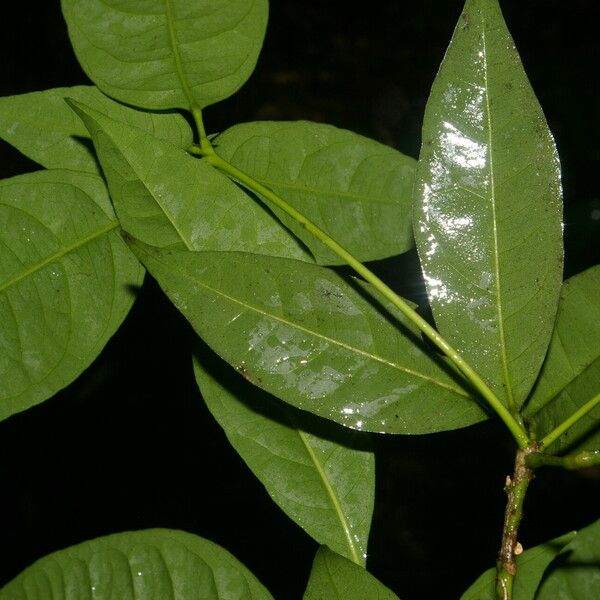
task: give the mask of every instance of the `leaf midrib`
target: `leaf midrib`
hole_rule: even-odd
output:
[[[463,390],[454,386],[439,381],[428,376],[381,357],[329,337],[278,316],[270,314],[259,308],[232,297],[220,290],[216,289],[201,281],[196,279],[185,271],[177,268],[170,264],[164,262],[155,256],[152,259],[161,264],[168,269],[178,273],[184,278],[189,280],[195,284],[242,307],[279,322],[307,334],[331,344],[345,349],[349,351],[366,357],[374,361],[395,369],[467,398],[472,397]]]
[[[499,253],[498,228],[496,209],[496,195],[493,156],[492,122],[490,100],[489,96],[488,63],[486,29],[486,19],[482,11],[483,72],[484,78],[488,143],[489,170],[492,214],[492,223],[494,250],[494,265],[496,296],[496,306],[498,318],[498,330],[500,346],[500,359],[503,378],[509,406],[514,408],[514,400],[511,383],[506,352],[506,345],[501,297]]]
[[[333,190],[325,190],[317,188],[312,188],[304,185],[282,181],[273,180],[266,178],[256,178],[257,181],[267,187],[276,188],[282,190],[286,190],[302,192],[319,196],[337,197],[379,204],[398,204],[398,201],[392,198],[381,197],[358,194],[353,192],[348,192]]]
[[[118,151],[124,162],[129,166],[139,182],[146,191],[152,200],[158,207],[168,222],[184,244],[188,250],[195,250],[192,246],[191,240],[187,239],[180,230],[177,224],[174,220],[172,216],[163,205],[157,196],[150,188],[140,174],[138,169],[125,154],[120,145],[115,141],[114,136],[108,131],[106,127],[102,126],[99,120],[95,117],[86,112],[86,114],[99,128],[103,132]],[[140,129],[140,133],[144,135],[150,135],[145,132]],[[167,144],[169,142],[162,142],[160,139],[155,141]],[[113,120],[117,124],[119,123]]]
[[[320,461],[306,438],[306,433],[299,429],[295,429],[297,433],[306,449],[309,456],[313,463],[318,474],[335,513],[343,530],[353,561],[360,566],[362,566],[360,553],[353,540],[350,527],[343,510],[339,499],[328,478],[323,465]]]
[[[0,293],[4,292],[36,272],[43,269],[50,264],[57,261],[68,254],[82,247],[86,244],[103,235],[119,227],[119,222],[111,222],[101,229],[94,232],[85,237],[78,240],[72,244],[63,247],[58,251],[39,262],[31,266],[24,271],[0,285]]]
[[[176,35],[175,20],[173,12],[172,0],[165,0],[165,13],[169,35],[169,40],[172,51],[175,64],[175,71],[181,85],[184,94],[188,102],[190,110],[196,106],[190,86],[184,73],[182,62]]]

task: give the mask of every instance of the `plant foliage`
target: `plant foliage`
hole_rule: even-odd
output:
[[[319,543],[304,600],[391,600],[398,597],[365,569],[375,487],[375,460],[366,433],[420,434],[459,429],[491,417],[504,424],[518,445],[515,473],[505,486],[509,500],[498,567],[484,573],[463,595],[463,600],[591,599],[599,586],[599,522],[521,553],[516,537],[527,487],[540,463],[576,467],[600,463],[600,266],[563,281],[562,192],[556,147],[496,0],[467,0],[427,102],[419,161],[350,131],[308,121],[243,123],[207,136],[203,109],[234,94],[252,74],[262,45],[268,16],[267,0],[61,0],[75,55],[94,84],[0,98],[0,136],[45,169],[0,181],[0,380],[0,420],[52,397],[87,369],[125,319],[147,270],[200,338],[192,364],[201,395],[231,444],[282,510]],[[256,600],[272,598],[251,573],[222,548],[197,536],[169,529],[112,534],[43,557],[0,590],[0,599],[146,598]],[[415,238],[434,322],[427,322],[412,303],[400,297],[363,263],[402,254],[411,248]],[[332,267],[349,265],[353,274]]]

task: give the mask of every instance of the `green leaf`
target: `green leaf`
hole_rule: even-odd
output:
[[[468,0],[432,89],[424,120],[422,150],[417,170],[414,229],[434,317],[442,335],[461,352],[505,404],[515,410],[521,406],[532,387],[547,350],[556,311],[562,276],[561,184],[557,152],[544,117],[528,81],[496,0]]]
[[[118,233],[119,224],[114,217],[104,184],[97,175],[56,170],[39,172],[0,181],[0,242],[3,247],[0,264],[0,400],[0,420],[45,400],[72,381],[92,362],[124,319],[134,299],[134,288],[142,284],[143,270]]]
[[[321,547],[315,558],[307,588],[302,600],[399,600],[393,592],[365,570],[325,547]]]
[[[567,545],[563,549],[560,554],[550,566],[545,574],[537,594],[534,600],[590,600],[598,597],[598,590],[600,590],[600,519],[592,524],[578,531],[576,537]]]
[[[413,246],[411,223],[412,192],[416,163],[413,159],[377,142],[348,131],[327,125],[305,122],[257,122],[236,125],[214,139],[217,154],[275,192],[320,227],[361,261],[380,259],[405,252]],[[275,208],[276,215],[310,248],[319,264],[340,264],[340,258],[281,210]]]
[[[181,149],[155,138],[149,134],[113,120],[90,108],[75,102],[69,101],[90,132],[107,180],[115,208],[123,229],[141,241],[157,247],[180,246],[195,250],[237,250],[312,260],[309,254],[291,234],[268,212],[235,184],[204,161],[191,156]]]
[[[61,168],[98,173],[98,164],[92,149],[88,131],[66,103],[65,98],[73,98],[106,114],[118,121],[130,124],[182,148],[187,148],[193,143],[192,130],[181,115],[164,113],[150,113],[136,110],[113,101],[93,86],[78,86],[69,88],[59,88],[38,92],[0,98],[0,136],[30,158],[47,168]]]
[[[98,599],[127,600],[273,600],[271,595],[245,567],[223,548],[198,536],[180,531],[161,529],[150,529],[142,531],[115,534],[82,543],[51,554],[37,561],[0,590],[0,600],[94,600]]]
[[[62,0],[62,6],[72,44],[79,62],[87,74],[101,90],[120,101],[150,109],[201,108],[227,98],[240,88],[254,70],[265,32],[268,14],[267,0],[134,0]]]
[[[568,543],[576,536],[576,532],[571,532],[560,537],[527,550],[521,555],[516,558],[517,572],[514,583],[512,600],[533,600],[545,570],[551,562]],[[495,589],[496,577],[496,568],[491,568],[483,573],[468,589],[461,597],[461,600],[498,600]]]
[[[532,396],[525,409],[525,415],[534,422],[537,439],[542,438],[588,401],[600,392],[600,266],[596,266],[565,281],[562,289],[557,318],[547,357]],[[553,452],[569,449],[589,450],[600,449],[600,431],[597,426],[600,415],[600,406],[589,413],[570,429],[551,447]]]
[[[245,375],[251,382],[291,404],[355,429],[397,433],[423,433],[458,428],[482,420],[486,415],[461,387],[453,381],[436,359],[424,352],[413,332],[402,325],[403,317],[387,311],[368,298],[370,289],[345,280],[329,269],[293,260],[240,253],[189,252],[156,249],[131,241],[133,250],[198,333],[219,355]]]
[[[356,563],[364,566],[373,507],[375,479],[375,461],[372,452],[352,446],[353,437],[351,432],[293,408],[269,396],[232,372],[230,368],[211,353],[204,351],[194,361],[195,376],[206,404],[225,432],[230,442],[281,509],[319,543],[324,544]]]

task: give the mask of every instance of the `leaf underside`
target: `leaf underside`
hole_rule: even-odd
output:
[[[248,251],[313,261],[311,257],[294,236],[252,198],[227,178],[204,161],[194,158],[181,149],[137,129],[112,120],[101,113],[79,103],[70,102],[74,109],[84,122],[91,135],[108,183],[115,209],[124,230],[139,240],[157,247],[181,247],[196,250]]]
[[[403,253],[413,246],[411,222],[412,193],[416,161],[400,152],[352,132],[327,125],[301,121],[297,122],[258,122],[236,125],[215,138],[214,143],[217,154],[276,193],[326,232],[361,261],[376,260]],[[341,264],[341,259],[276,206],[273,211],[310,248],[318,264]]]
[[[267,21],[268,0],[197,0],[193,2],[178,0],[62,0],[62,6],[72,44],[79,62],[86,73],[103,92],[123,102],[149,109],[203,108],[230,96],[247,80],[254,68],[261,48]]]
[[[319,550],[315,558],[307,588],[302,600],[398,600],[397,596],[368,572],[327,548],[323,546]]]
[[[200,537],[180,531],[159,529],[120,533],[85,542],[51,554],[33,564],[0,590],[0,600],[35,600],[51,598],[55,600],[94,600],[98,599],[131,600],[143,599],[172,600],[274,600],[268,592],[249,571],[230,554],[219,546]]]
[[[92,148],[87,129],[64,100],[69,98],[82,102],[122,123],[127,123],[182,148],[189,148],[193,141],[192,129],[181,115],[171,113],[152,113],[136,110],[113,101],[93,86],[77,86],[68,88],[60,88],[0,98],[0,137],[15,147],[28,157],[47,168],[62,168],[99,174],[98,162]]]
[[[0,242],[3,247],[0,265],[0,379],[4,383],[0,395],[0,420],[49,398],[77,377],[99,353],[125,317],[134,300],[135,290],[141,283],[144,271],[121,238],[102,179],[92,174],[56,170],[33,173],[0,181]]]
[[[256,385],[291,404],[355,429],[396,433],[423,433],[457,428],[482,420],[486,415],[436,359],[425,353],[412,331],[402,323],[402,317],[374,307],[365,287],[347,282],[329,269],[297,261],[264,256],[229,252],[212,253],[154,249],[132,241],[132,249],[201,337],[222,357]]]
[[[600,266],[596,266],[565,281],[563,285],[555,327],[546,359],[531,398],[525,408],[525,416],[533,422],[538,439],[542,438],[600,392]],[[600,431],[598,427],[600,407],[596,407],[572,427],[550,447],[553,452],[600,449]]]
[[[327,545],[340,554],[364,566],[374,501],[375,463],[372,452],[347,446],[356,434],[293,408],[257,389],[210,352],[205,350],[194,360],[195,377],[208,408],[224,430],[230,442],[281,509],[319,543]]]

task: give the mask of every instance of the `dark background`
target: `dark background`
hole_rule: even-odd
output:
[[[36,559],[59,548],[111,532],[152,527],[178,528],[207,537],[230,550],[255,573],[279,600],[300,599],[317,545],[283,515],[233,451],[201,401],[191,373],[190,352],[193,337],[188,326],[148,279],[128,319],[93,365],[75,383],[45,403],[0,423],[0,585]],[[204,112],[208,131],[217,131],[237,122],[260,119],[307,119],[326,122],[368,135],[413,156],[418,155],[421,119],[430,87],[463,4],[460,0],[351,3],[337,0],[274,1],[264,50],[253,78],[236,96]],[[377,453],[377,502],[369,550],[369,569],[404,599],[456,598],[481,571],[493,564],[498,545],[504,501],[502,485],[511,467],[512,441],[495,421],[461,431],[421,437],[371,436]],[[567,277],[600,261],[600,238],[598,81],[599,45],[593,0],[505,0],[501,3],[525,66],[554,133],[564,169]],[[71,52],[58,0],[0,8],[0,96],[88,82]],[[600,477],[597,469],[576,473],[541,470],[531,489],[521,538],[526,548],[599,517]],[[422,299],[422,285],[414,252],[376,266],[405,296]],[[0,148],[0,176],[5,177],[38,168],[4,144]]]

